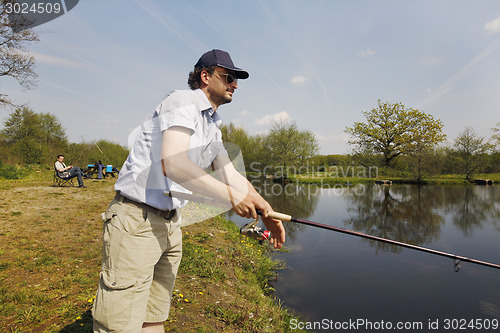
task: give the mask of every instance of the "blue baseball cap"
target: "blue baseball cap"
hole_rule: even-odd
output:
[[[242,69],[235,66],[228,52],[216,49],[207,52],[202,55],[194,67],[197,68],[201,68],[211,66],[217,66],[231,70],[235,72],[238,79],[247,79],[249,76],[248,72]]]

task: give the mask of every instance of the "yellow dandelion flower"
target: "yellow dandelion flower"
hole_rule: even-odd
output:
[[[83,317],[80,316],[76,317],[76,320],[81,320],[82,318]]]
[[[179,297],[182,298],[184,297],[183,294],[179,294]]]
[[[189,302],[189,300],[188,299],[184,299],[185,302]]]
[[[202,295],[203,295],[203,292],[200,291],[199,294]]]

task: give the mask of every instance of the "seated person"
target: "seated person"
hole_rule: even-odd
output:
[[[86,187],[83,183],[83,178],[84,174],[79,167],[74,167],[71,165],[67,167],[63,162],[64,158],[64,155],[58,155],[57,160],[57,162],[55,162],[55,167],[57,171],[61,177],[70,179],[71,178],[77,177],[79,185],[79,187],[83,188],[87,188]]]

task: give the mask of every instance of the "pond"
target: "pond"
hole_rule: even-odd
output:
[[[455,263],[452,259],[310,226],[287,222],[287,252],[276,254],[277,258],[285,261],[287,268],[279,272],[279,279],[274,283],[275,295],[288,307],[300,314],[306,321],[290,323],[292,329],[302,327],[317,331],[416,331],[482,331],[498,331],[500,315],[500,270],[463,262],[459,271],[455,273]],[[500,264],[500,186],[460,186],[372,185],[338,186],[323,190],[314,186],[280,185],[264,182],[254,183],[276,211],[317,222],[467,257]],[[248,221],[233,215],[231,219],[241,226]]]

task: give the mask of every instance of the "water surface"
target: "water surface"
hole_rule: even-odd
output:
[[[277,258],[284,260],[288,268],[279,272],[279,280],[275,283],[276,295],[288,307],[293,309],[311,322],[318,322],[317,331],[356,320],[359,324],[356,331],[398,331],[394,326],[397,322],[421,324],[422,328],[411,331],[430,331],[429,326],[438,323],[440,331],[480,331],[470,326],[470,321],[489,323],[495,318],[500,320],[500,270],[464,262],[457,274],[452,259],[304,225],[286,223],[288,253],[278,253]],[[280,189],[271,183],[262,183],[259,190],[270,202],[275,210],[297,217],[459,255],[500,264],[500,186],[464,186],[363,185],[325,189],[288,184]],[[236,224],[243,225],[247,220],[232,216]],[[362,321],[378,325],[378,329],[367,327]],[[387,327],[391,322],[392,330],[383,330],[382,321]],[[469,326],[459,330],[466,319]],[[450,329],[445,330],[444,324],[450,325]]]

